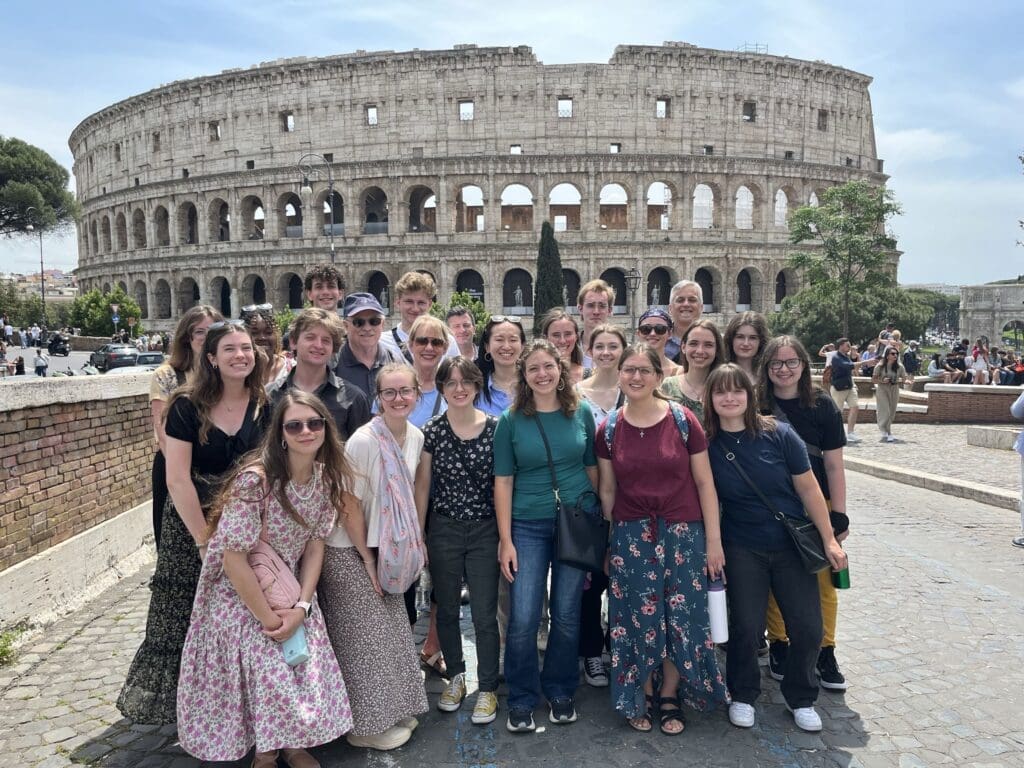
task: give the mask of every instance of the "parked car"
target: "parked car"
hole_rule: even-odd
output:
[[[135,365],[139,352],[134,346],[129,344],[112,343],[103,345],[97,350],[91,353],[89,363],[104,372],[115,368],[131,366]]]
[[[148,366],[157,367],[163,363],[165,359],[165,357],[163,353],[159,351],[152,351],[148,352],[139,352],[136,362],[136,366]]]

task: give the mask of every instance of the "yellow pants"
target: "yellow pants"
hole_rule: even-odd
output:
[[[838,607],[838,600],[837,591],[831,581],[831,569],[825,569],[817,573],[823,625],[822,647],[834,647]],[[782,641],[788,642],[785,624],[778,606],[770,591],[766,615],[766,625],[769,642]]]

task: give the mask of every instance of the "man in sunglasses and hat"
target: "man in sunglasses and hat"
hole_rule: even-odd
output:
[[[377,299],[369,293],[356,292],[346,295],[343,306],[347,337],[338,354],[338,360],[334,370],[338,377],[357,387],[369,398],[374,397],[377,371],[389,362],[401,362],[405,359],[381,343],[381,337],[384,326],[385,311]]]

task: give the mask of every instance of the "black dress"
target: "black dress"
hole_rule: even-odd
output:
[[[201,563],[193,538],[174,507],[172,499],[168,498],[165,507],[155,572],[150,584],[151,597],[144,641],[136,654],[116,706],[125,717],[137,723],[162,725],[176,722],[176,696],[181,652],[188,629]],[[178,397],[168,412],[166,431],[167,436],[192,444],[191,475],[205,516],[223,479],[241,456],[257,446],[262,436],[269,410],[265,407],[257,414],[255,403],[249,403],[240,431],[230,436],[214,426],[209,431],[205,445],[199,442],[200,421],[194,405],[188,398]]]

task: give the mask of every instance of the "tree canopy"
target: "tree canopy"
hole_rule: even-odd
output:
[[[564,286],[564,279],[558,244],[551,223],[546,221],[542,225],[538,254],[534,304],[533,310],[535,318],[539,319],[552,308],[561,308],[564,304],[563,290]],[[539,322],[535,327],[535,333],[539,333]]]
[[[68,186],[70,176],[68,171],[43,150],[18,139],[0,136],[0,235],[14,235],[58,228],[78,218],[79,206]]]
[[[128,318],[133,317],[137,321],[141,318],[141,310],[137,303],[118,285],[110,293],[103,293],[98,289],[94,289],[76,298],[72,305],[70,316],[70,324],[81,329],[82,335],[91,336],[108,337],[114,333],[110,304],[117,304],[120,320],[118,328],[128,327]],[[135,335],[143,331],[142,325],[137,322],[134,327]]]

